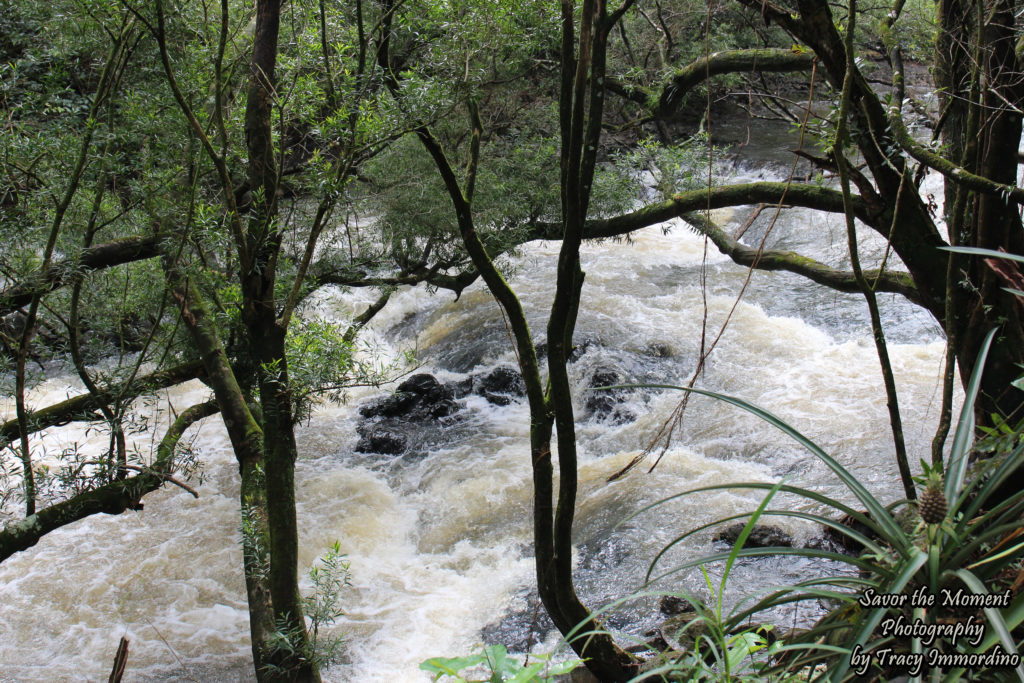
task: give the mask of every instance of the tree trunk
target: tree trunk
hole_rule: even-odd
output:
[[[272,665],[263,675],[263,679],[319,683],[320,677],[306,629],[298,586],[298,535],[295,506],[294,467],[297,451],[293,428],[293,415],[285,350],[286,326],[278,321],[275,297],[276,269],[282,238],[275,225],[277,218],[277,164],[271,122],[275,93],[275,75],[281,0],[258,0],[253,52],[245,122],[250,186],[261,194],[248,224],[244,252],[250,256],[242,272],[243,320],[247,333],[249,355],[254,364],[262,414],[264,481],[270,560],[268,582],[277,634],[288,639],[288,648],[275,648],[268,656]]]
[[[266,680],[278,680],[319,682],[320,678],[305,624],[301,599],[298,587],[298,533],[295,503],[294,465],[297,456],[292,405],[285,352],[285,330],[271,317],[248,322],[253,354],[259,362],[258,381],[264,440],[264,481],[270,554],[269,585],[275,620],[279,631],[285,633],[299,658],[283,657],[274,663],[286,671],[287,675],[270,677]]]
[[[955,161],[972,173],[1009,186],[1016,185],[1022,126],[1020,113],[1011,108],[1010,103],[1020,103],[1024,95],[1020,66],[1015,48],[1016,34],[1013,1],[1002,0],[983,6],[978,3],[943,0],[940,6],[942,24],[937,49],[936,84],[943,96],[942,106],[948,110],[942,131],[944,143]],[[1024,394],[1008,383],[1022,372],[1019,365],[1024,362],[1024,329],[1019,298],[1003,290],[1006,285],[979,257],[960,259],[962,286],[953,289],[958,300],[954,321],[946,321],[958,341],[956,354],[964,384],[972,373],[982,341],[992,327],[1001,327],[983,372],[977,415],[982,423],[991,423],[991,414],[1020,417]],[[1018,205],[997,194],[972,192],[947,180],[946,203],[951,243],[1024,254],[1024,237]]]
[[[269,564],[269,543],[267,501],[263,479],[263,434],[249,408],[210,320],[209,314],[195,287],[189,284],[177,265],[165,259],[164,265],[169,287],[180,308],[181,316],[199,352],[216,399],[238,463],[241,477],[240,500],[242,515],[243,559],[250,618],[250,630],[254,663],[258,679],[267,680],[262,673],[267,662],[267,646],[274,631],[274,622],[269,589],[266,584]]]

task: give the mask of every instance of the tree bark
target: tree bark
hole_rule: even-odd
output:
[[[297,455],[293,426],[294,419],[285,348],[287,311],[279,321],[275,296],[276,268],[281,246],[281,233],[277,228],[277,161],[271,124],[275,97],[275,76],[281,4],[280,0],[258,0],[253,52],[245,121],[249,183],[261,195],[247,226],[245,251],[254,257],[241,274],[243,302],[242,320],[246,328],[249,355],[256,364],[256,380],[259,391],[263,433],[262,456],[265,470],[264,485],[270,558],[268,582],[275,625],[288,639],[290,648],[298,657],[279,650],[267,654],[273,666],[264,673],[265,679],[319,683],[320,678],[306,629],[298,583],[298,534],[295,504],[294,466]]]
[[[181,316],[199,353],[222,416],[240,471],[240,502],[242,513],[243,543],[243,559],[250,619],[250,632],[255,669],[259,680],[273,680],[266,677],[266,665],[272,663],[268,657],[269,645],[276,630],[267,576],[271,560],[268,525],[267,502],[263,471],[263,433],[249,408],[219,340],[205,305],[194,286],[190,284],[177,265],[165,258],[164,265],[169,287],[179,306]]]
[[[123,264],[151,258],[158,256],[163,235],[125,238],[83,249],[76,258],[63,260],[53,264],[23,281],[0,292],[0,317],[8,315],[31,301],[33,296],[44,294],[71,283],[76,275],[90,271],[108,268]]]
[[[35,411],[28,413],[27,422],[33,432],[75,421],[101,419],[92,414],[119,396],[127,398],[140,395],[148,391],[170,387],[192,379],[206,377],[206,372],[201,361],[196,360],[135,379],[129,386],[121,385],[104,389],[97,394],[83,394]],[[6,421],[0,428],[0,443],[7,443],[19,437],[21,433],[17,419]]]

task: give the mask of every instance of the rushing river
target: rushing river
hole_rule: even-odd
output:
[[[343,405],[323,405],[299,431],[298,492],[302,563],[307,567],[337,539],[352,564],[353,586],[344,596],[346,615],[335,628],[346,640],[344,661],[324,672],[326,681],[422,681],[418,663],[432,656],[468,654],[483,639],[553,648],[557,638],[537,631],[529,518],[531,494],[526,402],[497,406],[474,394],[461,399],[457,425],[436,435],[428,455],[396,457],[355,453],[358,406],[384,391],[357,388]],[[579,407],[580,490],[576,532],[579,591],[592,607],[637,591],[652,556],[685,529],[756,507],[758,497],[737,490],[687,497],[615,527],[643,505],[689,488],[733,481],[775,481],[780,479],[850,499],[829,471],[785,436],[739,410],[703,397],[691,400],[681,431],[653,474],[643,466],[615,483],[605,481],[644,447],[681,399],[680,392],[632,392],[621,396],[622,423],[588,414],[585,391],[595,372],[612,370],[628,381],[686,384],[699,354],[706,291],[708,340],[716,335],[747,274],[709,246],[705,292],[699,285],[705,242],[681,224],[648,228],[626,243],[587,244],[582,252],[586,278],[576,341],[582,351],[571,367]],[[147,496],[143,512],[94,517],[47,536],[39,545],[0,564],[0,681],[98,680],[106,677],[121,635],[131,639],[127,681],[232,681],[252,679],[239,541],[236,466],[218,416],[203,422],[197,441],[206,469],[197,500],[174,486]],[[786,274],[756,272],[699,384],[766,406],[822,445],[886,501],[901,497],[881,380],[862,296],[838,294]],[[391,358],[413,348],[422,368],[447,383],[516,361],[496,303],[478,282],[458,300],[420,288],[398,292],[364,337],[367,351]],[[892,294],[881,296],[912,462],[926,456],[939,411],[943,347],[938,328],[926,314]],[[766,245],[842,262],[846,238],[842,218],[788,210],[773,228]],[[538,332],[551,298],[557,243],[533,243],[513,259],[513,281]],[[801,565],[763,560],[739,565],[730,585],[745,592],[800,578]],[[372,299],[372,292],[320,291],[304,314],[343,322]],[[651,600],[627,607],[611,622],[637,635],[655,623]],[[69,376],[34,390],[35,406],[79,390]],[[178,410],[205,396],[203,385],[193,383],[164,394]],[[709,532],[696,535],[673,556],[688,557],[713,550]],[[67,427],[46,440],[51,452],[86,435]],[[681,574],[663,587],[700,589],[699,574]],[[744,238],[756,245],[771,218],[767,211]],[[783,518],[776,523],[803,540],[815,532]],[[731,230],[736,230],[749,212],[715,214]],[[153,407],[155,420],[166,420],[166,401]],[[878,257],[883,246],[876,240],[868,253]]]

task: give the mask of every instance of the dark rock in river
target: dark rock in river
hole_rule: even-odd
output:
[[[544,641],[555,628],[554,624],[542,604],[536,588],[520,590],[518,598],[500,619],[484,627],[479,637],[483,642],[504,644],[510,652],[527,652],[536,644]]]
[[[694,605],[688,600],[676,595],[666,595],[661,598],[658,608],[660,613],[667,616],[674,616],[694,611]]]
[[[464,379],[449,385],[453,390],[455,398],[463,398],[472,393],[474,384],[474,378],[472,376],[464,378]]]
[[[636,420],[636,416],[630,411],[619,405],[624,399],[629,391],[624,389],[607,390],[603,388],[624,383],[625,379],[618,371],[607,367],[599,367],[594,372],[588,384],[590,391],[586,392],[585,406],[593,418],[600,419],[608,419],[615,424],[622,424]]]
[[[423,421],[448,416],[458,411],[458,405],[454,400],[454,389],[441,384],[430,374],[416,374],[404,381],[393,395],[364,406],[358,411],[363,418],[383,417],[388,418],[400,417],[406,420]]]
[[[773,526],[756,524],[744,543],[744,547],[752,548],[772,547],[779,546],[792,547],[793,541],[791,536],[777,527]],[[730,545],[735,545],[741,532],[745,528],[745,523],[736,523],[717,533],[712,540],[724,542]]]
[[[372,428],[366,430],[354,449],[360,452],[393,455],[398,455],[406,450],[408,441],[406,437],[378,425],[373,425]]]
[[[590,350],[600,348],[600,344],[597,340],[590,338],[576,340],[576,341],[569,351],[567,359],[569,363],[574,363],[578,361]],[[548,343],[546,341],[536,344],[536,351],[539,359],[546,359],[548,352]]]
[[[839,552],[850,555],[858,555],[865,549],[864,545],[855,538],[831,526],[824,526],[822,536],[810,540],[804,547]],[[882,539],[874,530],[850,514],[846,514],[837,520],[840,525],[847,528],[863,537],[877,541]],[[904,531],[911,532],[916,525],[919,519],[913,507],[902,507],[895,515],[895,519]],[[861,511],[860,515],[870,519],[871,515],[865,511]]]
[[[652,357],[661,359],[670,358],[672,354],[671,348],[666,344],[659,342],[652,342],[645,348],[645,354]]]
[[[584,339],[572,347],[569,353],[568,359],[571,364],[577,361],[591,349],[591,347],[597,347],[598,345],[597,341],[590,339]]]
[[[478,378],[475,388],[475,393],[484,397],[491,403],[501,406],[509,405],[517,397],[525,395],[525,384],[520,372],[510,367],[504,366],[496,368],[490,372]]]
[[[361,437],[355,448],[358,452],[397,455],[406,452],[413,445],[431,441],[429,431],[433,428],[443,426],[440,421],[458,412],[459,404],[454,400],[455,391],[452,387],[443,385],[430,374],[416,374],[404,381],[393,395],[378,399],[361,407],[359,411],[362,418],[357,430]]]

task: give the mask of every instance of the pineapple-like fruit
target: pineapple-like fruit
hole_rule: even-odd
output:
[[[923,521],[928,524],[940,524],[946,517],[948,506],[943,487],[941,475],[935,470],[929,473],[926,489],[919,498],[919,513]]]

